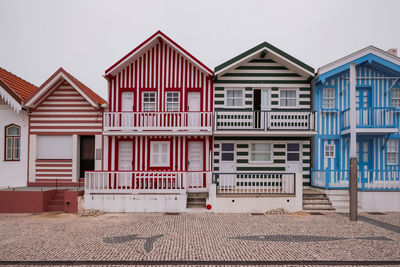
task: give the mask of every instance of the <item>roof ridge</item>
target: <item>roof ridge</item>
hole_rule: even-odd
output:
[[[0,70],[1,69],[10,74],[16,77],[29,84],[33,86],[38,88],[38,86],[28,81],[13,73],[5,69],[0,66]]]

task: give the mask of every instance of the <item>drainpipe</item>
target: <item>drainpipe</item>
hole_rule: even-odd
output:
[[[350,209],[350,221],[357,221],[357,175],[356,140],[356,81],[356,68],[355,63],[351,63],[350,66],[350,111],[349,110],[350,122],[350,165],[349,163],[350,168],[349,191],[350,201],[349,205]]]

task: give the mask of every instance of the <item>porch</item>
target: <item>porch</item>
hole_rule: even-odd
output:
[[[358,190],[363,191],[387,191],[400,190],[400,170],[375,170],[368,169],[364,170],[358,170]],[[349,189],[349,182],[350,174],[349,170],[331,170],[327,169],[325,170],[312,170],[311,175],[311,186],[328,190],[329,189]]]
[[[178,132],[187,131],[191,133],[202,133],[206,134],[208,131],[211,136],[212,126],[212,112],[204,112],[196,111],[182,112],[177,112],[104,112],[103,128],[105,132],[119,131],[116,133],[124,132],[128,132],[132,134],[138,134],[143,135],[143,132],[148,131],[152,134],[156,131],[161,131]]]
[[[223,131],[229,132],[230,131],[255,131],[263,132],[268,131],[272,132],[285,131],[292,131],[298,134],[302,132],[310,134],[315,130],[315,111],[269,111],[257,110],[241,111],[233,110],[231,111],[215,111],[215,129],[217,133]]]

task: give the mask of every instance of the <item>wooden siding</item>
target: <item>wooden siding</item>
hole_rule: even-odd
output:
[[[46,160],[48,159],[41,160],[37,159],[36,162],[36,181],[39,182],[42,178],[42,180],[53,179],[72,179],[72,160],[68,159],[69,160],[60,160],[56,159],[52,160]]]
[[[270,59],[262,59],[259,56],[251,59],[232,70],[220,76],[218,76],[216,81],[214,81],[215,86],[214,97],[215,110],[223,110],[225,107],[225,92],[227,88],[241,89],[245,90],[245,104],[244,109],[253,109],[253,89],[270,89],[271,103],[271,109],[280,109],[279,100],[279,89],[297,89],[298,106],[297,109],[310,109],[311,105],[311,92],[310,81],[284,66]]]
[[[133,59],[127,63],[126,67],[114,76],[110,77],[109,88],[109,98],[110,112],[121,111],[121,93],[124,91],[130,91],[134,92],[134,111],[142,111],[141,107],[142,95],[142,91],[152,91],[157,92],[157,111],[165,111],[165,92],[170,91],[180,92],[180,111],[187,111],[187,93],[190,91],[196,91],[201,92],[201,111],[212,111],[212,76],[206,73],[198,67],[186,57],[179,53],[177,50],[165,43],[160,42],[148,48],[140,57]]]
[[[214,171],[216,172],[220,171],[221,149],[221,143],[235,143],[235,156],[236,172],[286,172],[286,144],[289,143],[297,142],[301,144],[301,148],[303,167],[303,186],[310,186],[310,156],[311,150],[309,138],[287,138],[255,137],[251,137],[247,138],[243,137],[215,137],[214,144]],[[272,163],[250,163],[250,144],[254,142],[260,143],[268,143],[272,144]]]
[[[88,134],[92,135],[97,134],[101,134],[102,130],[102,111],[91,106],[71,85],[64,81],[62,84],[57,86],[37,101],[39,104],[36,108],[30,109],[29,122],[29,130],[30,134]]]

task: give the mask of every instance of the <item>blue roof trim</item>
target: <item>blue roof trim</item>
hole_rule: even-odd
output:
[[[367,61],[370,65],[373,62],[380,64],[388,68],[398,72],[400,73],[400,65],[398,65],[384,59],[373,54],[368,54],[351,62],[329,71],[320,75],[316,78],[315,84],[318,84],[320,81],[323,85],[324,84],[326,79],[337,74],[342,72],[350,68],[350,64],[354,62],[357,66],[358,65]]]

